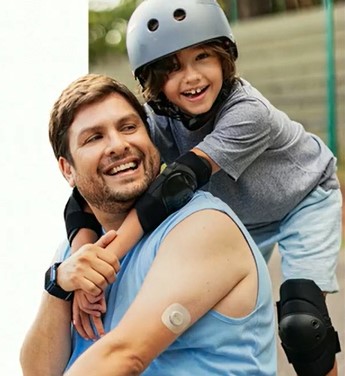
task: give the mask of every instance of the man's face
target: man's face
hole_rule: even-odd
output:
[[[91,206],[108,213],[120,210],[121,204],[125,210],[133,204],[134,200],[144,192],[158,174],[160,165],[159,153],[151,141],[140,117],[128,102],[121,95],[113,93],[98,103],[86,105],[79,110],[69,130],[69,141],[70,151],[74,162],[73,166],[64,159],[60,158],[60,167],[71,186],[77,186],[80,192]]]

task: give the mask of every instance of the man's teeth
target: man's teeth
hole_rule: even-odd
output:
[[[129,169],[133,169],[137,167],[137,164],[133,162],[129,162],[129,163],[122,164],[111,169],[107,174],[114,175],[119,172]]]

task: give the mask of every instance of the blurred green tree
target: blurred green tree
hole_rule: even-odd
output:
[[[94,62],[98,59],[109,53],[113,52],[122,54],[126,52],[125,38],[127,25],[128,20],[136,7],[138,2],[137,0],[121,0],[117,6],[110,10],[101,11],[89,10],[89,58],[90,62]]]
[[[118,4],[112,9],[103,11],[89,10],[89,57],[90,63],[94,63],[109,53],[126,54],[126,45],[125,41],[127,24],[130,16],[136,7],[142,0],[119,0]],[[317,5],[321,5],[323,0],[258,0],[254,1],[250,0],[218,0],[219,4],[224,10],[227,16],[232,22],[238,19],[249,18],[271,13],[293,10]],[[334,0],[334,2],[343,2],[344,0]]]

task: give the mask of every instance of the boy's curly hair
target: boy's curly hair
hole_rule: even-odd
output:
[[[157,100],[168,77],[168,74],[172,71],[177,59],[175,54],[173,54],[147,65],[148,66],[143,67],[139,75],[141,84],[140,90],[145,101],[150,102]],[[214,41],[198,45],[202,48],[218,55],[221,62],[223,73],[223,81],[227,81],[231,86],[236,79],[236,70],[235,59],[229,51],[228,47],[225,41]]]

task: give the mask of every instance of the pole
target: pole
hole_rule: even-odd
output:
[[[326,66],[327,88],[327,123],[328,145],[332,151],[336,155],[337,153],[337,133],[336,104],[335,69],[334,35],[333,1],[334,0],[324,0],[325,13],[326,19]]]
[[[229,20],[230,18],[230,23],[233,24],[238,21],[238,11],[237,0],[231,0],[230,3],[230,15]]]

